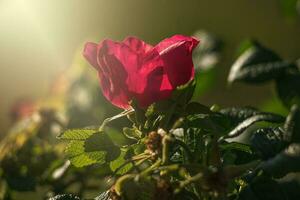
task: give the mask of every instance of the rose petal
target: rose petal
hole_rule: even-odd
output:
[[[114,93],[112,93],[110,89],[111,87],[111,83],[109,79],[101,74],[103,73],[98,72],[98,77],[99,75],[101,89],[103,94],[106,98],[109,101],[114,105],[120,108],[126,109],[130,107],[129,106],[128,101],[129,101],[128,94],[123,90],[114,91]],[[115,87],[118,87],[116,84]]]
[[[148,44],[141,40],[135,37],[127,37],[127,38],[123,40],[123,43],[127,45],[131,50],[139,54],[145,54],[150,51],[150,50],[154,48],[149,44]]]
[[[180,35],[176,35],[172,37],[164,40],[154,47],[159,52],[164,64],[164,66],[167,73],[170,81],[173,87],[177,87],[178,86],[186,83],[194,77],[194,68],[192,58],[192,52],[199,42],[199,41],[194,38]]]
[[[99,67],[99,76],[101,80],[101,88],[105,97],[115,105],[121,108],[129,108],[129,100],[131,99],[129,91],[126,83],[128,76],[134,68],[137,68],[136,63],[133,52],[126,45],[116,42],[109,40],[105,40],[100,44],[98,46],[98,51],[97,59]]]
[[[83,55],[92,66],[97,70],[98,70],[97,57],[97,44],[91,42],[87,42],[89,43],[86,43],[83,51]]]
[[[141,68],[139,72],[140,76],[139,84],[140,84],[144,85],[144,89],[142,92],[135,94],[135,95],[139,102],[141,107],[146,107],[150,105],[152,103],[161,100],[165,99],[171,95],[172,87],[172,86],[169,81],[168,77],[164,69],[163,64],[163,63],[158,52],[154,49],[147,54],[147,55],[144,59],[143,63],[143,67]]]

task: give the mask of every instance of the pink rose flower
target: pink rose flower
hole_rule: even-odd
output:
[[[116,42],[108,39],[103,41],[98,44],[90,42],[86,43],[83,54],[88,61],[98,72],[100,80],[100,86],[105,97],[114,105],[125,109],[129,107],[130,100],[135,99],[140,107],[144,108],[157,101],[169,98],[173,90],[178,86],[186,83],[194,78],[194,68],[192,58],[192,52],[199,42],[197,39],[181,35],[176,35],[162,41],[154,47],[135,37],[129,37],[121,42]]]

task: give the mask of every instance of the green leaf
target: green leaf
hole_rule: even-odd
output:
[[[93,129],[72,129],[64,131],[61,135],[58,136],[59,139],[72,140],[85,140],[98,131],[95,130]]]
[[[263,159],[266,160],[275,156],[279,153],[287,146],[287,142],[283,139],[285,133],[283,129],[281,128],[263,128],[255,131],[251,139],[251,143],[252,147],[256,150]]]
[[[146,111],[143,109],[139,107],[138,103],[135,99],[132,99],[131,103],[130,101],[130,105],[134,108],[134,115],[129,115],[132,122],[136,124],[137,126],[141,126],[144,125],[144,124],[146,120]]]
[[[93,135],[86,140],[84,145],[85,149],[85,152],[107,152],[106,161],[110,161],[114,160],[119,156],[121,152],[119,147],[115,145],[107,134],[102,132],[100,132]]]
[[[190,115],[193,114],[210,114],[214,113],[210,110],[210,108],[197,102],[190,102],[186,107],[186,108],[185,112]]]
[[[242,122],[231,131],[229,133],[225,138],[232,138],[236,137],[240,135],[248,128],[252,125],[258,122],[265,121],[265,122],[280,123],[284,121],[284,119],[282,116],[270,114],[260,114],[258,115],[253,116],[249,118],[248,118]]]
[[[228,82],[231,83],[238,81],[249,83],[263,83],[270,80],[275,79],[288,69],[291,68],[295,68],[295,65],[296,64],[284,61],[276,54],[270,50],[264,47],[257,43],[255,43],[252,47],[246,50],[236,61],[231,68],[228,78]]]
[[[167,99],[169,100],[164,100],[156,102],[150,105],[147,109],[145,115],[148,119],[149,118],[154,115],[161,114],[166,112],[171,108],[174,103],[171,99]]]
[[[56,196],[49,199],[50,200],[79,200],[81,199],[77,196],[72,194],[62,194],[60,195],[56,195]]]
[[[221,144],[220,147],[222,150],[236,150],[245,152],[251,154],[253,153],[251,147],[249,145],[241,143],[235,142],[228,142]]]
[[[233,123],[235,125],[245,120],[246,119],[255,115],[257,115],[263,113],[254,108],[250,107],[228,107],[230,108],[225,108],[218,111],[230,119]]]
[[[122,175],[128,172],[133,166],[131,162],[127,162],[126,155],[127,157],[127,151],[122,151],[119,157],[115,160],[110,162],[110,166],[111,170],[117,174],[118,175]],[[116,171],[117,170],[119,171]]]
[[[273,158],[266,161],[261,164],[259,168],[261,169],[269,175],[272,175],[273,177],[280,178],[291,172],[300,172],[300,144],[298,143],[294,143],[290,145],[287,148],[279,154]]]
[[[243,188],[243,189],[239,195],[238,200],[288,200],[285,192],[280,186],[277,182],[267,177],[257,177],[251,184]]]
[[[103,164],[106,162],[114,160],[120,155],[120,151],[119,147],[115,145],[107,135],[107,134],[102,132],[98,132],[91,135],[85,140],[73,140],[69,142],[66,148],[66,153],[67,153],[72,164],[77,167],[81,167],[86,166],[97,163],[98,164]]]
[[[177,104],[182,105],[186,105],[191,99],[193,95],[195,89],[196,83],[196,82],[194,79],[183,85],[179,86],[173,91],[171,99],[172,98],[176,103]]]
[[[226,133],[226,132],[230,126],[228,119],[219,113],[215,113],[211,114],[196,114],[187,116],[187,119],[185,123],[185,126],[192,128],[199,128],[205,131],[218,134],[223,133],[221,134]]]
[[[284,128],[286,132],[285,136],[285,140],[289,142],[300,142],[300,111],[299,106],[295,105],[293,106],[292,107],[290,113],[286,119],[284,126]]]
[[[288,73],[290,74],[285,74],[276,80],[276,88],[277,94],[280,99],[286,107],[290,108],[292,105],[297,104],[299,107],[300,105],[300,73]]]
[[[109,190],[102,193],[93,200],[111,200],[110,195],[110,191]]]
[[[122,135],[122,132],[115,128],[111,127],[105,127],[104,130],[107,135],[115,145],[120,147],[128,145],[132,143],[132,140],[131,142],[128,138],[127,139],[123,133]]]
[[[224,164],[228,164],[232,165],[232,164],[237,165],[246,164],[258,158],[256,157],[253,151],[253,150],[250,145],[242,143],[234,142],[229,142],[223,141],[219,146],[222,153],[223,166]]]
[[[79,141],[73,140],[75,141],[72,141],[67,145],[66,152],[72,164],[77,167],[81,167],[86,166],[97,163],[100,164],[104,164],[105,162],[107,152],[103,151],[86,152],[85,146],[85,142],[83,141]]]

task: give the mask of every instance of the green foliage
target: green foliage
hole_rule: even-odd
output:
[[[80,200],[80,198],[74,195],[70,194],[61,194],[63,195],[58,195],[49,199],[50,200]]]
[[[299,106],[295,105],[293,106],[292,107],[290,113],[287,117],[284,125],[285,133],[286,131],[285,137],[284,139],[289,142],[294,142],[299,143],[300,141],[300,111]]]
[[[284,132],[285,131],[280,128],[276,127],[277,128],[271,128],[267,127],[269,128],[262,128],[255,131],[251,139],[251,144],[253,148],[257,150],[260,156],[265,160],[269,159],[273,157],[282,151],[287,145],[287,141],[284,140]]]
[[[100,164],[114,160],[119,157],[121,152],[118,146],[115,145],[110,138],[105,132],[98,132],[95,130],[91,130],[83,129],[81,130],[78,129],[74,130],[68,130],[61,134],[60,138],[65,139],[70,141],[67,146],[66,151],[69,156],[71,162],[77,167],[81,167],[97,163]],[[89,136],[84,136],[85,132]]]
[[[154,103],[145,109],[139,107],[132,101],[133,110],[129,110],[104,121],[97,132],[87,129],[66,131],[59,137],[70,141],[67,151],[73,164],[79,166],[94,164],[109,164],[111,172],[109,174],[116,179],[107,191],[102,193],[95,199],[113,199],[146,200],[157,199],[156,194],[160,194],[159,199],[208,199],[215,198],[220,199],[224,197],[240,199],[261,199],[265,197],[269,199],[281,199],[287,197],[285,188],[279,190],[281,184],[274,178],[280,178],[288,174],[300,171],[299,154],[299,110],[297,105],[292,106],[290,113],[287,117],[269,112],[264,112],[252,107],[233,107],[220,109],[216,106],[208,107],[197,102],[190,102],[196,87],[195,80],[177,88],[170,99]],[[244,51],[234,66],[229,78],[230,82],[241,81],[249,83],[261,83],[272,80],[278,82],[283,75],[289,73],[298,73],[294,64],[282,60],[276,54],[255,42],[255,45]],[[126,116],[133,122],[132,127],[123,127],[123,134],[115,130],[110,132],[107,123]],[[237,137],[243,134],[250,134],[250,141],[241,142]],[[122,142],[118,140],[118,135],[127,138]],[[276,194],[268,194],[274,189],[278,190]],[[253,126],[259,122],[264,122],[259,127]],[[78,157],[83,155],[89,159]],[[263,185],[264,180],[267,184]]]
[[[282,59],[275,53],[263,46],[257,42],[253,42],[253,45],[246,45],[248,48],[245,50],[243,52],[231,68],[228,78],[228,83],[239,82],[243,82],[251,84],[259,84],[264,83],[270,81],[275,81],[276,87],[276,91],[280,99],[284,105],[288,108],[295,104],[300,105],[300,78],[299,61],[286,61]]]
[[[250,117],[243,121],[237,126],[232,130],[230,131],[226,137],[227,138],[231,138],[239,136],[241,134],[248,128],[254,124],[258,122],[265,121],[265,122],[280,123],[284,121],[284,118],[281,116],[270,114],[258,114],[260,115],[255,115],[251,117]]]
[[[286,106],[289,108],[294,104],[298,104],[296,105],[300,106],[300,72],[296,73],[290,74],[285,74],[276,80],[276,89],[278,96],[284,104]]]
[[[261,83],[278,78],[282,73],[291,68],[294,68],[296,64],[284,61],[275,53],[256,42],[254,42],[250,47],[246,49],[233,65],[229,74],[228,78],[228,82],[231,83],[239,81],[243,82],[256,84]]]
[[[214,199],[285,199],[289,200],[298,199],[299,184],[292,181],[282,182],[286,177],[300,171],[300,132],[299,89],[299,70],[296,63],[283,60],[276,54],[256,42],[243,45],[241,56],[233,66],[229,76],[230,83],[238,82],[253,83],[275,82],[278,95],[285,105],[290,109],[289,113],[280,115],[270,112],[265,112],[250,106],[222,108],[215,106],[209,107],[197,102],[191,101],[199,93],[198,78],[176,88],[169,99],[153,103],[147,108],[141,108],[132,99],[131,108],[107,119],[101,118],[103,123],[92,128],[75,128],[79,125],[96,124],[97,120],[92,104],[74,101],[68,113],[84,114],[76,116],[87,116],[90,111],[94,116],[81,121],[80,117],[70,120],[69,128],[61,125],[59,129],[66,130],[56,137],[63,141],[60,146],[41,142],[50,135],[53,125],[59,121],[53,113],[43,112],[42,121],[29,123],[19,136],[5,142],[4,148],[1,145],[0,162],[0,197],[11,198],[13,190],[22,191],[36,190],[41,184],[50,187],[46,195],[52,199],[78,199],[92,187],[98,194],[95,200],[124,199],[128,200],[179,199],[203,200]],[[218,53],[214,39],[208,37],[206,48],[196,50],[196,56],[212,57]],[[57,149],[64,149],[70,161],[65,161]],[[84,79],[73,89],[89,83]],[[132,125],[117,122],[129,119]],[[197,57],[199,66],[204,61]],[[32,140],[33,135],[39,136]],[[87,107],[81,112],[81,107]],[[66,193],[79,194],[77,196]]]

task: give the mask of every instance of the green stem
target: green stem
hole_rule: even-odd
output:
[[[247,171],[251,169],[253,169],[257,167],[261,162],[260,160],[256,160],[245,164],[239,165],[229,165],[224,167],[223,170],[223,171],[225,178],[229,180],[237,177],[242,175],[243,174]]]
[[[162,140],[162,163],[163,165],[167,165],[169,162],[170,147],[170,143],[171,139],[169,135],[165,135]]]
[[[148,168],[142,172],[141,171],[140,176],[144,176],[148,174],[150,172],[156,169],[160,166],[161,162],[162,162],[160,158],[158,158],[156,162]]]
[[[127,109],[129,110],[124,110],[124,111],[112,117],[108,118],[105,119],[101,125],[98,130],[101,131],[103,131],[106,125],[110,122],[117,119],[121,118],[130,114],[134,112],[134,110],[132,109]]]
[[[186,154],[189,161],[190,162],[194,161],[193,160],[193,154],[190,150],[188,146],[182,141],[177,139],[175,139],[174,142],[175,143],[182,147],[184,150]]]
[[[138,158],[133,158],[129,160],[126,160],[125,163],[124,163],[120,166],[114,171],[114,175],[116,175],[119,170],[120,170],[128,164],[133,162],[136,161],[137,161],[137,164],[134,166],[138,166],[139,165],[151,157],[152,156],[143,155],[145,156],[142,156]]]
[[[178,193],[188,185],[201,179],[204,177],[204,174],[201,172],[197,174],[196,175],[189,178],[181,182],[178,188],[174,191],[176,195]]]

